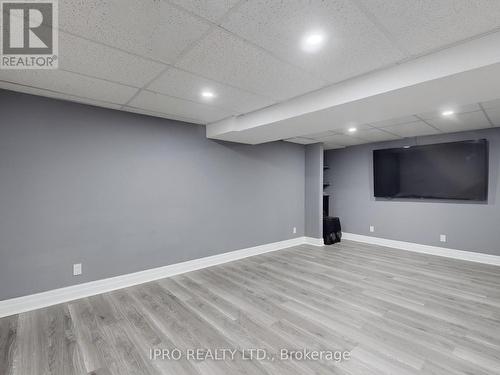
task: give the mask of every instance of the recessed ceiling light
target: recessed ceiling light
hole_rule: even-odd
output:
[[[323,45],[325,41],[325,36],[323,33],[319,32],[312,32],[305,35],[302,40],[302,49],[306,52],[315,52],[319,50]]]
[[[215,97],[215,93],[209,90],[205,90],[201,92],[201,95],[203,98],[210,99]]]
[[[352,133],[357,131],[357,128],[353,127],[352,127],[348,129],[348,132]]]
[[[446,110],[440,113],[442,114],[440,115],[445,116],[450,116],[454,114],[455,112],[452,110]]]

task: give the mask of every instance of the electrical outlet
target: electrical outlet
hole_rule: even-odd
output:
[[[440,241],[443,242],[447,242],[447,238],[445,234],[441,234],[440,237]]]
[[[293,233],[296,234],[297,232],[297,228],[295,227],[293,227]]]
[[[375,230],[374,226],[370,226],[369,229],[370,232],[374,232]]]
[[[74,264],[73,267],[73,275],[76,276],[81,275],[82,273],[82,264],[80,263],[78,264]]]

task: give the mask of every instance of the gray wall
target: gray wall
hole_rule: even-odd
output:
[[[323,183],[323,164],[324,152],[322,143],[318,143],[305,146],[305,235],[309,237],[318,238],[322,238],[322,218],[323,214],[322,209]]]
[[[327,190],[331,194],[330,203],[333,210],[331,214],[340,217],[344,232],[373,236],[416,243],[491,254],[500,255],[500,188],[499,184],[500,152],[500,127],[486,130],[440,135],[358,146],[326,152],[326,162],[330,167],[327,178],[333,185]],[[396,147],[407,145],[433,143],[446,142],[479,138],[488,138],[490,147],[489,180],[489,198],[487,203],[477,203],[458,201],[399,200],[375,200],[373,193],[372,149]],[[447,234],[447,242],[443,243],[439,241],[440,234]],[[375,233],[369,233],[369,225],[375,225]]]
[[[200,126],[26,95],[0,90],[0,300],[93,280],[137,271],[304,235],[304,146],[281,142],[254,146],[217,142],[206,139],[204,126]],[[72,263],[83,262],[83,277],[72,277]],[[291,233],[295,225],[298,234]]]

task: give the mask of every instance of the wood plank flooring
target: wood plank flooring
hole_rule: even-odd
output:
[[[304,245],[262,255],[40,310],[0,319],[0,375],[78,374],[113,375],[136,374],[347,374],[377,375],[444,374],[476,375],[500,374],[500,267],[431,256],[353,242],[345,241],[339,244],[322,248]],[[241,349],[260,348],[278,356],[278,360],[244,360],[240,350],[234,360],[186,360],[150,359],[151,349],[175,349],[185,354],[188,349]],[[279,352],[281,348],[318,350],[349,351],[352,359],[338,363],[328,360],[279,360]]]

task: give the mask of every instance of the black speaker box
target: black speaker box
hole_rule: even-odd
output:
[[[333,244],[341,241],[342,234],[341,229],[340,219],[337,217],[323,217],[323,234],[324,244],[327,245]]]

